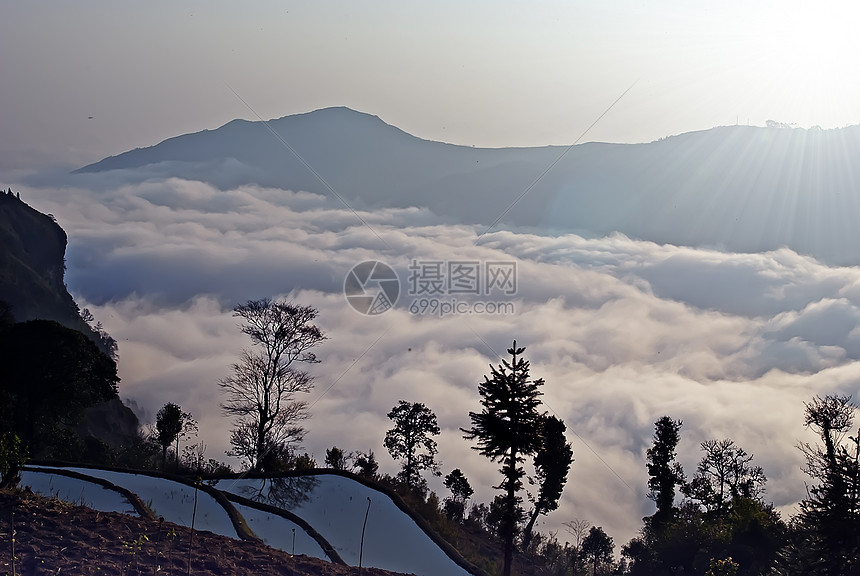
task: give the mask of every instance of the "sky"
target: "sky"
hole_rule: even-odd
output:
[[[6,1],[0,28],[0,80],[4,94],[0,110],[0,170],[42,167],[47,163],[82,165],[121,151],[152,144],[175,135],[219,126],[235,118],[268,119],[339,104],[380,116],[385,121],[423,138],[469,145],[500,147],[574,143],[626,89],[626,96],[584,137],[584,141],[645,142],[669,135],[739,122],[762,125],[769,119],[800,126],[840,127],[860,122],[856,103],[860,90],[852,60],[860,47],[852,28],[858,9],[850,2],[728,2],[696,4],[681,1],[555,2],[436,2],[432,3],[364,2],[151,2],[144,5],[103,1],[67,3]]]
[[[523,230],[493,230],[476,246],[474,239],[486,226],[451,223],[421,206],[361,212],[316,194],[246,185],[227,187],[160,174],[116,174],[85,181],[56,177],[70,169],[186,132],[215,128],[235,118],[269,119],[339,104],[367,112],[422,138],[488,147],[570,144],[576,141],[648,142],[668,135],[730,124],[776,122],[830,128],[860,123],[860,84],[847,59],[860,52],[848,35],[857,10],[846,3],[727,2],[696,6],[684,2],[470,3],[250,3],[53,3],[12,1],[4,4],[0,32],[0,179],[39,211],[54,214],[69,236],[67,284],[81,306],[88,306],[120,344],[121,394],[149,419],[164,402],[175,402],[196,414],[209,457],[223,458],[228,436],[217,385],[247,343],[229,309],[246,298],[281,295],[320,309],[319,324],[331,337],[320,349],[305,448],[321,462],[327,447],[375,451],[385,472],[398,470],[382,448],[388,412],[400,399],[424,402],[439,416],[442,471],[463,468],[483,502],[491,499],[498,467],[475,455],[459,430],[478,406],[477,384],[515,338],[526,347],[534,376],[546,378],[544,404],[567,423],[576,458],[561,507],[539,526],[566,540],[562,522],[578,517],[603,526],[619,546],[634,535],[654,506],[646,500],[644,456],[656,419],[665,414],[685,420],[679,456],[689,473],[696,467],[700,441],[730,437],[755,456],[769,478],[767,497],[788,516],[805,492],[798,441],[811,439],[802,426],[803,403],[817,393],[855,393],[860,371],[860,270],[828,265],[785,249],[753,255],[655,244],[615,234],[600,238],[537,235]],[[404,277],[412,259],[517,262],[519,284],[514,315],[414,315],[404,306],[371,318],[352,311],[340,290],[349,268],[366,259],[384,259]],[[51,179],[26,179],[32,172],[52,172]],[[444,495],[439,478],[430,485]]]

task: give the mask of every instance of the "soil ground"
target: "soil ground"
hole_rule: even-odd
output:
[[[264,545],[197,531],[192,534],[191,529],[166,522],[152,521],[119,513],[106,513],[35,495],[28,491],[0,491],[0,575],[35,575],[58,574],[122,576],[192,574],[198,576],[232,575],[275,576],[342,576],[363,574],[367,576],[397,576],[392,572],[371,568],[347,567],[300,555],[295,556]],[[14,516],[14,570],[12,562],[12,524]]]

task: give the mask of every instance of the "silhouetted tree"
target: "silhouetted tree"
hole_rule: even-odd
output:
[[[817,396],[806,405],[805,424],[819,435],[823,445],[804,443],[798,444],[806,458],[805,471],[819,483],[809,488],[807,498],[801,504],[800,522],[807,534],[805,545],[812,550],[809,556],[819,559],[806,569],[811,573],[815,569],[829,575],[860,575],[860,464],[860,433],[855,437],[848,436],[857,407],[847,395],[828,395],[824,397]]]
[[[101,346],[102,350],[111,357],[114,361],[118,361],[118,345],[115,339],[110,336],[104,328],[101,322],[96,322],[92,312],[87,308],[79,311],[80,317],[89,327],[92,332],[93,336]]]
[[[166,469],[167,450],[177,438],[182,429],[181,409],[177,404],[169,403],[163,406],[158,412],[156,416],[156,439],[162,450],[162,468]]]
[[[573,451],[564,434],[566,429],[565,424],[555,416],[544,416],[541,420],[541,445],[534,458],[535,476],[535,481],[539,487],[537,495],[532,502],[534,506],[526,526],[523,531],[523,549],[528,548],[532,535],[533,527],[538,516],[546,514],[558,508],[559,502],[573,458]]]
[[[341,449],[335,446],[326,450],[325,459],[325,464],[329,467],[336,470],[346,470],[352,457],[352,453],[346,453]]]
[[[197,422],[190,413],[184,411],[177,405],[173,403],[166,403],[158,412],[156,416],[156,439],[162,450],[162,469],[166,469],[166,459],[168,447],[175,442],[176,466],[179,467],[179,440],[197,432]]]
[[[79,440],[70,428],[79,422],[85,408],[116,397],[119,379],[114,361],[100,351],[93,342],[81,333],[52,321],[34,320],[13,325],[0,334],[0,433],[7,431],[19,435],[24,451],[34,457],[76,457],[83,448],[75,445]]]
[[[293,465],[293,469],[301,471],[302,470],[310,470],[316,468],[317,464],[314,458],[306,452],[295,457]]]
[[[507,502],[505,494],[497,494],[490,503],[485,518],[486,527],[490,533],[500,539],[504,545],[506,538],[506,531],[509,525],[513,524],[514,537],[517,535],[519,526],[525,518],[522,507],[516,507],[514,511],[515,515],[513,523],[508,522]]]
[[[710,557],[725,555],[731,556],[739,566],[738,575],[769,573],[779,550],[786,543],[787,527],[772,504],[766,504],[760,500],[742,496],[733,500],[730,511],[721,521],[708,520],[705,525],[716,537],[710,547]]]
[[[489,507],[484,503],[477,503],[473,502],[470,508],[468,519],[468,523],[477,528],[482,530],[489,531],[487,520],[489,512]]]
[[[357,474],[364,478],[371,479],[375,478],[378,472],[378,464],[372,450],[366,453],[357,452],[354,461],[354,467]]]
[[[535,454],[541,445],[539,404],[540,388],[544,383],[542,379],[530,380],[529,363],[521,356],[525,348],[518,348],[515,340],[512,347],[506,351],[512,356],[510,362],[503,359],[499,367],[490,366],[491,377],[485,376],[479,387],[483,409],[480,413],[469,412],[473,427],[463,430],[467,439],[478,441],[478,447],[472,447],[495,462],[502,461],[503,482],[497,487],[504,491],[504,510],[501,529],[504,546],[503,576],[511,576],[515,530],[522,516],[521,499],[517,494],[522,487],[522,478],[525,473],[521,465],[525,456]]]
[[[541,573],[547,576],[569,576],[577,574],[578,550],[567,542],[562,547],[554,535],[544,537],[537,555],[544,564],[544,568]],[[541,534],[537,534],[533,541],[537,543],[540,539]]]
[[[234,309],[234,316],[242,319],[241,330],[251,338],[254,349],[243,351],[239,362],[232,366],[233,374],[218,382],[228,397],[222,405],[223,411],[234,418],[235,427],[231,436],[232,453],[245,459],[253,470],[262,469],[266,453],[280,445],[291,446],[301,441],[305,434],[301,423],[307,416],[307,403],[296,398],[299,393],[308,393],[312,387],[312,377],[306,372],[297,368],[297,364],[317,363],[317,358],[310,350],[326,339],[322,331],[312,323],[319,313],[310,306],[298,306],[288,302],[264,299],[249,302]]]
[[[459,468],[456,468],[444,478],[444,485],[452,492],[452,498],[461,502],[464,502],[470,498],[474,492],[468,480]]]
[[[462,522],[465,514],[465,502],[472,496],[474,492],[468,480],[459,468],[456,468],[444,478],[444,485],[451,491],[452,495],[445,503],[445,509],[449,519],[458,522]]]
[[[722,441],[710,440],[700,443],[704,455],[691,482],[682,487],[682,492],[689,498],[698,503],[708,512],[719,515],[729,512],[732,502],[740,498],[757,499],[763,494],[766,478],[761,467],[751,466],[752,456],[747,454],[743,449],[735,445],[733,441],[727,439]]]
[[[592,569],[592,574],[596,576],[601,565],[611,563],[614,546],[613,539],[606,534],[602,527],[598,527],[592,526],[588,534],[584,539],[581,546],[581,552],[584,558],[591,563]]]
[[[662,417],[655,425],[654,446],[648,452],[651,495],[658,504],[658,511],[646,519],[641,534],[622,548],[622,555],[631,560],[630,575],[701,574],[708,568],[706,560],[733,557],[734,564],[720,563],[722,569],[737,565],[740,576],[767,574],[778,549],[782,546],[785,526],[772,506],[761,501],[766,479],[761,468],[752,465],[752,457],[730,440],[706,441],[701,444],[704,455],[691,482],[680,489],[689,498],[676,507],[674,503],[674,489],[684,479],[681,469],[674,460],[681,422]]]
[[[652,446],[646,451],[649,497],[656,503],[657,509],[653,515],[645,518],[640,537],[635,538],[622,548],[622,555],[630,560],[630,573],[636,575],[669,574],[687,570],[702,544],[700,527],[701,513],[697,506],[675,507],[675,488],[684,484],[684,475],[680,465],[675,459],[682,423],[664,415],[655,422],[655,430]]]
[[[432,437],[440,433],[435,414],[422,403],[411,403],[401,400],[387,415],[394,423],[394,427],[387,432],[384,441],[384,445],[394,459],[402,461],[402,469],[397,477],[404,483],[410,491],[417,487],[423,487],[425,482],[421,477],[422,470],[438,471],[438,464],[435,459],[437,452],[437,445]]]
[[[647,461],[649,496],[656,504],[657,510],[652,519],[652,528],[656,530],[674,517],[674,499],[676,486],[682,486],[684,482],[684,473],[679,463],[675,461],[677,445],[680,439],[680,429],[683,423],[679,420],[673,420],[666,415],[656,421],[652,447],[647,450],[646,455]]]
[[[98,342],[102,344],[103,350],[115,361],[117,361],[119,357],[118,352],[118,344],[114,338],[105,330],[101,322],[98,322],[93,326],[91,328]]]
[[[116,464],[120,466],[129,468],[146,469],[157,467],[159,459],[158,458],[160,450],[155,434],[145,434],[138,430],[138,433],[129,438],[118,448],[115,460]]]
[[[588,531],[589,527],[589,521],[582,519],[576,519],[562,523],[567,531],[573,538],[573,546],[578,549],[581,545],[581,543]]]
[[[81,319],[88,325],[95,321],[94,315],[92,313],[89,309],[85,307],[80,312]]]

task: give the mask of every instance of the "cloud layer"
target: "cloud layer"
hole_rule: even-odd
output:
[[[409,208],[356,212],[316,194],[250,186],[221,190],[200,182],[166,178],[128,184],[109,172],[99,186],[54,188],[21,188],[22,197],[42,212],[53,213],[69,235],[67,283],[81,306],[88,306],[120,344],[121,396],[133,399],[149,418],[166,402],[175,402],[196,415],[208,456],[221,458],[228,447],[229,424],[219,412],[220,392],[216,384],[247,343],[230,312],[235,303],[279,294],[320,309],[319,322],[330,338],[320,349],[306,447],[321,463],[326,448],[336,445],[348,450],[375,450],[386,473],[397,469],[382,447],[389,409],[401,399],[423,402],[435,411],[443,431],[439,443],[443,473],[459,466],[477,489],[475,498],[487,502],[499,480],[496,468],[473,451],[458,429],[469,426],[468,411],[480,409],[476,386],[514,340],[527,348],[533,376],[545,378],[545,407],[565,420],[576,457],[561,507],[545,521],[544,530],[559,530],[562,522],[578,517],[603,526],[620,544],[631,537],[654,507],[646,498],[645,455],[656,419],[665,414],[684,420],[679,456],[687,471],[694,470],[702,440],[731,438],[753,455],[769,477],[767,497],[789,514],[804,493],[801,455],[794,445],[808,436],[802,425],[803,402],[818,393],[856,393],[860,369],[860,269],[828,266],[786,249],[752,255],[638,242],[619,234],[590,239],[574,235],[551,237],[515,230],[495,231],[478,238],[483,227],[448,224],[426,209]],[[409,312],[408,278],[412,261],[516,262],[518,293],[509,297],[492,296],[515,306],[514,314],[415,315]],[[402,296],[395,308],[379,316],[363,316],[351,308],[341,292],[345,275],[356,263],[373,259],[388,263],[399,273]],[[444,495],[440,480],[430,485]]]

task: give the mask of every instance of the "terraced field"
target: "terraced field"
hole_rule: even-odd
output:
[[[106,512],[119,512],[152,519],[157,518],[197,530],[264,544],[292,554],[310,556],[341,565],[371,567],[423,576],[467,576],[476,571],[451,548],[413,517],[398,498],[364,482],[348,473],[316,470],[306,474],[262,478],[240,477],[222,477],[195,482],[181,477],[100,468],[30,465],[23,470],[21,485],[28,486],[36,493]]]

